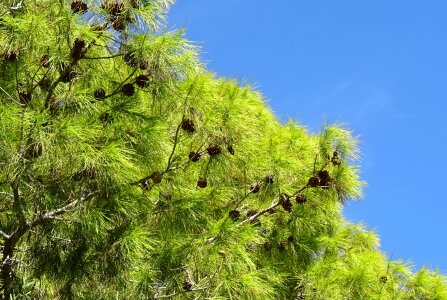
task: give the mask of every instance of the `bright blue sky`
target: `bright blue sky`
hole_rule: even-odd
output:
[[[419,267],[426,264],[447,274],[447,175],[446,127],[447,109],[447,2],[427,0],[327,1],[267,0],[178,0],[171,10],[169,17],[170,28],[186,27],[188,39],[199,42],[202,47],[202,57],[216,74],[248,81],[263,93],[277,115],[285,121],[289,116],[317,132],[325,120],[329,122],[342,121],[360,137],[363,156],[361,177],[368,182],[365,198],[346,207],[345,214],[350,220],[363,222],[380,235],[383,250],[393,257],[411,260]]]

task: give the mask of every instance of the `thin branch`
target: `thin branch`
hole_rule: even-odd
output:
[[[121,92],[121,89],[124,83],[128,80],[135,74],[138,69],[139,68],[135,68],[131,74],[121,82],[118,86],[111,94],[107,95],[101,99],[103,100],[107,98],[111,97]]]
[[[172,162],[172,158],[175,152],[177,144],[178,144],[178,138],[181,126],[181,122],[177,127],[174,140],[174,144],[170,155],[168,161],[167,166],[165,170],[165,173],[170,167]]]
[[[32,222],[31,224],[38,223],[39,223],[45,220],[52,219],[56,219],[56,217],[70,211],[72,209],[79,203],[92,199],[98,192],[96,191],[90,193],[86,196],[75,200],[62,207],[55,210],[51,212],[46,213],[41,217]]]
[[[24,106],[24,104],[22,104],[17,100],[15,99],[7,92],[0,86],[0,90],[1,90],[12,100],[17,104],[21,106]]]
[[[4,237],[5,239],[9,239],[10,237],[11,236],[7,234],[1,230],[0,231],[0,235]]]
[[[253,215],[241,222],[237,224],[238,227],[243,225],[254,220],[260,216],[264,215],[265,214],[275,208],[280,205],[280,203],[282,202],[279,201],[275,202],[267,208]]]

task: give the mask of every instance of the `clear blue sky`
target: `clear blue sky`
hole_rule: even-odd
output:
[[[324,121],[333,122],[342,121],[360,137],[362,154],[362,178],[368,182],[365,198],[360,202],[354,202],[345,207],[345,216],[352,221],[361,221],[380,235],[383,250],[395,259],[400,258],[412,261],[419,267],[425,264],[447,274],[447,132],[447,2],[426,0],[329,1],[265,0],[180,0],[173,7],[168,19],[170,28],[186,27],[188,39],[198,42],[202,49],[202,57],[217,74],[250,82],[265,95],[274,111],[283,121],[290,117],[307,126],[311,131],[318,131]]]

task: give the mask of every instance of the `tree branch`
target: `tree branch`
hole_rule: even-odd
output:
[[[10,237],[11,236],[7,234],[1,230],[0,231],[0,235],[4,237],[5,239],[9,239]]]
[[[84,197],[74,200],[66,205],[55,210],[51,212],[48,212],[43,215],[42,216],[31,223],[32,227],[35,225],[38,225],[43,222],[49,219],[56,219],[57,216],[64,214],[68,212],[72,209],[79,203],[90,200],[91,199],[99,192],[95,191],[90,193]]]

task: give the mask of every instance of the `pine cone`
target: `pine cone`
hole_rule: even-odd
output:
[[[328,171],[326,170],[320,170],[317,174],[317,175],[321,180],[325,180],[329,181],[330,179],[330,175]]]
[[[47,53],[46,55],[43,55],[40,59],[40,63],[42,67],[46,68],[50,67],[50,57]]]
[[[188,119],[183,119],[181,124],[181,128],[186,131],[190,133],[194,133],[195,131],[195,126],[192,120]]]
[[[73,69],[69,66],[67,66],[62,69],[60,77],[60,81],[64,83],[68,83],[69,82],[77,76],[78,74],[76,71],[72,70]]]
[[[192,283],[190,283],[190,282],[186,280],[186,281],[183,282],[182,287],[184,291],[191,291],[192,289]]]
[[[302,195],[297,195],[295,199],[298,204],[303,204],[307,202],[307,200],[306,196]]]
[[[285,193],[282,193],[280,197],[280,205],[282,206],[284,210],[290,213],[292,210],[292,204],[290,200],[290,196]]]
[[[154,183],[155,184],[157,184],[161,182],[162,180],[163,174],[159,173],[161,172],[156,171],[154,172],[150,175],[150,177]]]
[[[149,77],[145,75],[140,75],[136,77],[136,83],[140,88],[144,88],[144,87],[148,86],[149,82]]]
[[[208,154],[211,156],[215,156],[220,154],[221,152],[221,147],[219,145],[215,144],[210,144],[207,149]]]
[[[192,162],[196,162],[200,160],[201,156],[200,153],[192,151],[192,152],[189,153],[189,158]]]
[[[77,172],[72,176],[73,180],[78,181],[79,181],[85,178],[91,180],[96,179],[97,175],[95,170],[92,168],[86,168]]]
[[[101,88],[100,88],[94,91],[94,98],[98,100],[103,100],[105,98],[106,94],[105,90]]]
[[[313,187],[317,187],[319,184],[319,179],[316,177],[311,177],[310,179],[309,177],[308,184],[309,186]]]
[[[20,92],[19,95],[19,99],[21,104],[25,105],[29,105],[30,101],[31,103],[32,94],[29,92]]]
[[[240,216],[240,212],[237,210],[232,210],[229,212],[229,216],[233,221],[237,221],[237,220]]]
[[[231,145],[227,146],[227,148],[228,152],[232,155],[236,154],[235,153],[234,149],[232,145]]]
[[[272,244],[270,242],[266,242],[265,241],[264,246],[265,251],[270,252],[272,249]]]
[[[293,236],[289,236],[287,239],[289,243],[293,243],[294,241],[294,237]]]
[[[146,60],[141,60],[138,65],[138,67],[142,70],[147,70],[149,65],[148,61]]]
[[[205,178],[199,178],[198,183],[197,181],[197,186],[199,186],[201,188],[206,188],[208,183],[207,184],[207,179]]]
[[[279,243],[278,241],[277,248],[279,252],[281,252],[285,251],[287,246],[287,243],[284,241],[280,241]]]
[[[71,9],[73,12],[74,13],[80,13],[82,14],[88,11],[88,7],[86,3],[85,3],[80,0],[73,0],[73,2],[71,4]]]
[[[124,31],[126,28],[126,24],[125,20],[121,17],[120,16],[113,20],[112,25],[113,29],[115,29],[117,31]]]
[[[133,96],[135,92],[135,86],[134,88],[133,84],[127,83],[129,84],[124,84],[121,89],[121,92],[126,96]]]
[[[2,56],[5,60],[10,62],[14,62],[18,60],[18,53],[14,52],[7,52],[2,55]]]
[[[82,58],[84,55],[86,51],[86,44],[82,39],[78,38],[76,38],[74,42],[71,54],[72,59],[75,61],[76,61]]]
[[[260,189],[260,185],[257,183],[255,183],[251,185],[250,188],[250,192],[253,193],[258,193]]]
[[[107,0],[102,3],[101,7],[105,10],[110,14],[115,17],[120,14],[121,14],[123,9],[124,9],[124,4],[122,1],[116,0]]]
[[[267,184],[273,184],[274,182],[274,177],[271,175],[269,175],[264,178],[264,182]]]
[[[131,67],[136,67],[140,64],[139,63],[134,52],[130,51],[123,54],[123,59],[128,66]]]

